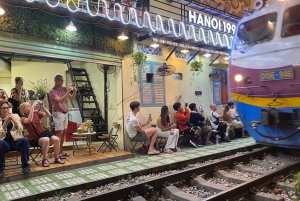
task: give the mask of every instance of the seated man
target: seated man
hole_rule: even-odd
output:
[[[208,145],[213,144],[210,141],[210,136],[211,138],[212,131],[211,127],[204,125],[205,118],[203,116],[203,110],[201,110],[201,113],[198,113],[197,108],[195,103],[191,103],[189,106],[190,110],[191,110],[190,117],[190,123],[194,125],[192,126],[197,126],[201,128],[201,135],[204,136],[206,135],[206,140],[205,144]]]
[[[230,124],[228,122],[224,121],[220,121],[220,117],[221,119],[223,116],[222,114],[220,115],[216,112],[217,108],[215,104],[211,104],[210,107],[211,111],[210,112],[210,122],[213,129],[219,131],[223,133],[225,132],[225,136],[223,136],[224,140],[226,141],[230,141],[229,136]],[[224,107],[223,110],[225,109]]]
[[[20,112],[24,114],[24,115],[21,119],[22,123],[27,130],[29,134],[29,137],[30,145],[36,147],[41,147],[43,156],[42,165],[43,167],[47,167],[51,166],[47,158],[50,143],[55,145],[54,146],[54,154],[55,158],[54,163],[62,164],[66,163],[64,161],[59,158],[59,154],[60,144],[59,138],[53,135],[49,130],[44,127],[41,121],[42,117],[51,117],[51,115],[49,111],[45,108],[43,104],[41,104],[37,101],[35,101],[32,106],[27,102],[22,103],[20,106]],[[46,113],[42,112],[33,109],[39,105],[41,110],[42,108],[45,112]]]
[[[4,154],[10,151],[20,151],[21,153],[21,158],[22,166],[21,164],[23,174],[26,174],[31,172],[30,165],[28,164],[29,158],[29,143],[27,139],[23,137],[22,133],[23,129],[23,127],[21,123],[19,115],[15,114],[11,114],[10,110],[10,106],[8,102],[6,101],[0,101],[0,177],[1,179],[4,175],[3,170],[4,159],[5,160]]]
[[[242,131],[242,136],[243,138],[246,137],[244,133],[244,127],[243,123],[242,123],[237,115],[236,110],[234,108],[234,102],[228,102],[229,112],[231,116],[233,119],[231,123],[232,123],[233,129],[241,129]]]
[[[190,113],[187,103],[185,106],[185,111],[183,111],[183,107],[182,107],[181,103],[177,103],[173,104],[173,108],[176,112],[175,115],[176,120],[178,124],[180,133],[181,133],[184,135],[189,135],[193,137],[193,139],[189,141],[192,146],[197,147],[195,148],[202,146],[199,144],[200,138],[201,128],[196,126],[189,126],[187,125],[187,121],[190,120]]]
[[[149,155],[159,154],[160,152],[154,149],[154,142],[155,144],[157,138],[158,132],[156,128],[149,128],[143,129],[141,128],[149,124],[152,120],[152,118],[148,118],[147,122],[143,123],[140,123],[137,114],[140,110],[141,107],[139,102],[135,101],[134,101],[130,103],[130,107],[132,111],[128,115],[126,119],[126,130],[130,138],[134,141],[144,141],[148,139],[146,138],[151,138],[150,144],[148,152]]]

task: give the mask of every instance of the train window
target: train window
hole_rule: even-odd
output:
[[[245,22],[239,25],[235,44],[235,49],[240,50],[250,45],[253,45],[270,41],[273,38],[276,26],[277,13],[270,13],[266,15],[264,15],[259,17]]]
[[[300,35],[300,5],[298,5],[287,9],[284,13],[283,19],[282,30],[281,34],[283,38],[297,35]]]

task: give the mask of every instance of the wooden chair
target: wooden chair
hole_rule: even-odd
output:
[[[118,133],[120,126],[121,125],[116,122],[115,121],[112,125],[112,127],[109,134],[103,134],[99,136],[98,135],[99,140],[103,142],[99,148],[98,148],[97,152],[100,152],[98,151],[103,150],[103,153],[108,149],[112,150],[113,148],[117,153],[117,148],[116,150],[115,146],[118,146],[117,140],[118,136]]]

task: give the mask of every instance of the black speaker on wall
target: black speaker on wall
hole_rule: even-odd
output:
[[[146,73],[146,77],[147,83],[153,83],[153,73]]]

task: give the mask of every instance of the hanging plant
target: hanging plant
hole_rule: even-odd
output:
[[[132,54],[133,64],[139,66],[145,63],[147,59],[147,55],[142,52],[136,52]]]
[[[147,59],[147,55],[142,52],[136,52],[131,55],[133,62],[133,80],[131,81],[135,81],[139,83],[139,74],[143,73],[144,72],[145,72],[144,64],[145,64]]]
[[[190,71],[194,72],[193,73],[193,75],[199,75],[202,71],[203,73],[203,65],[202,61],[193,61],[190,65]]]

